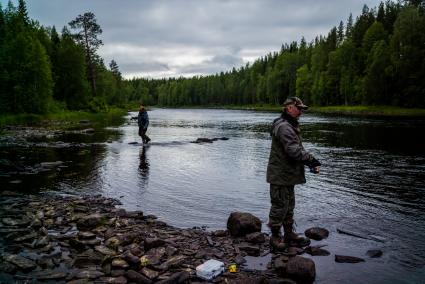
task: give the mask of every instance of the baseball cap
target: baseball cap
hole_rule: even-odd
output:
[[[296,97],[288,97],[283,104],[284,106],[288,106],[289,105],[294,104],[297,108],[307,110],[308,108],[308,106],[303,104],[302,100],[300,98]]]

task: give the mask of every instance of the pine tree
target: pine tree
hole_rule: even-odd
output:
[[[94,14],[91,12],[87,12],[82,15],[80,15],[74,20],[69,23],[70,27],[77,30],[77,32],[74,36],[79,44],[84,47],[85,51],[86,58],[86,62],[88,69],[87,76],[88,74],[88,79],[91,84],[92,93],[96,96],[96,82],[95,69],[96,51],[103,43],[98,37],[102,32],[102,30],[98,24]]]

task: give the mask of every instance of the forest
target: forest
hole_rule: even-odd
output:
[[[78,16],[58,33],[55,27],[44,27],[35,20],[29,19],[24,0],[19,0],[18,8],[9,3],[7,7],[0,9],[0,113],[43,113],[58,109],[101,111],[111,106],[121,107],[141,103],[148,105],[180,107],[185,106],[261,105],[278,105],[291,96],[299,96],[308,104],[319,106],[343,105],[347,106],[368,105],[382,105],[421,108],[425,107],[425,1],[419,0],[397,2],[387,1],[374,8],[364,6],[359,16],[355,18],[350,14],[346,20],[331,28],[327,35],[318,35],[311,43],[302,37],[298,42],[284,43],[279,51],[272,52],[244,66],[212,75],[203,76],[157,79],[143,78],[123,79],[117,63],[113,60],[106,66],[97,51],[102,42],[99,38],[102,32],[93,13],[89,12]]]

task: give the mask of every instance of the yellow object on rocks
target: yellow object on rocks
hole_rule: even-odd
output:
[[[230,263],[228,269],[230,273],[234,273],[237,272],[237,267],[236,263]]]

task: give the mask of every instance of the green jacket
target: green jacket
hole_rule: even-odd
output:
[[[304,165],[307,164],[313,160],[313,156],[304,149],[300,135],[300,130],[298,126],[298,121],[288,115],[284,114],[273,122],[271,134],[272,138],[271,148],[267,170],[267,182],[272,184],[281,185],[292,185],[306,183]]]

